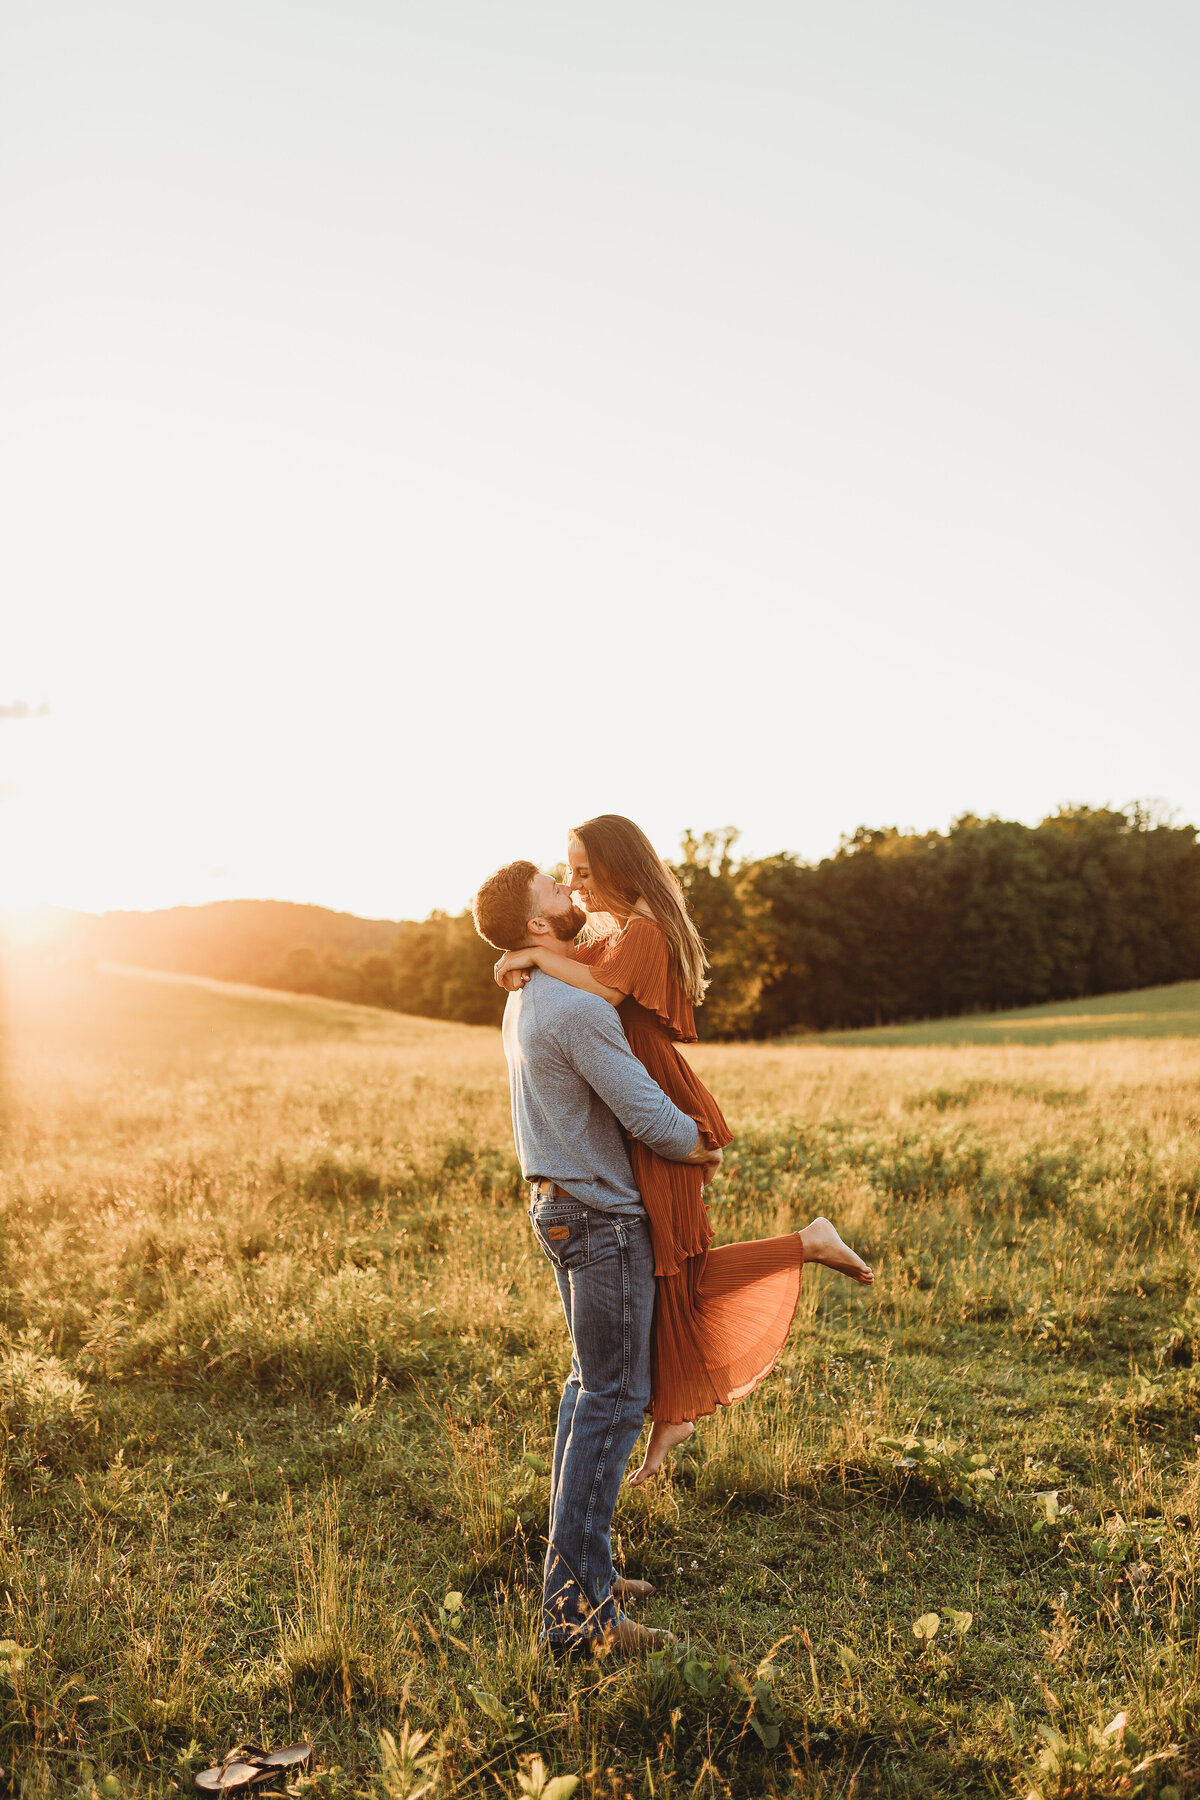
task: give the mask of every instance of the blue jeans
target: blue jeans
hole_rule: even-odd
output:
[[[640,1433],[650,1394],[650,1331],[655,1295],[653,1251],[646,1218],[603,1214],[571,1198],[536,1199],[529,1212],[534,1232],[554,1271],[572,1344],[572,1362],[560,1402],[552,1466],[548,1542],[544,1573],[542,1640],[558,1653],[582,1647],[615,1625],[620,1615],[612,1595],[611,1520],[628,1457]]]

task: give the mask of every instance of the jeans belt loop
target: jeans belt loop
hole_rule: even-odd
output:
[[[570,1199],[574,1197],[566,1190],[549,1179],[543,1178],[531,1184],[534,1197],[539,1200],[550,1198]]]

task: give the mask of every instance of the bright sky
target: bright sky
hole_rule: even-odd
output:
[[[740,0],[609,0],[597,7],[525,0],[206,0],[43,0],[10,13],[0,81],[2,703],[50,701],[47,717],[0,720],[4,901],[108,908],[272,895],[394,918],[461,906],[498,861],[562,856],[567,825],[598,811],[628,812],[670,853],[684,828],[739,824],[746,851],[824,854],[859,823],[942,826],[964,809],[1034,820],[1061,802],[1159,797],[1200,821],[1198,562],[1200,10],[1179,0]]]

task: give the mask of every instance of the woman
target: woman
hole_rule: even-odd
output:
[[[823,1217],[787,1236],[711,1248],[713,1234],[703,1197],[704,1172],[698,1167],[668,1162],[635,1140],[629,1146],[635,1178],[647,1211],[654,1246],[657,1289],[652,1342],[652,1429],[644,1460],[629,1479],[636,1486],[657,1471],[668,1452],[691,1435],[695,1419],[750,1393],[773,1367],[785,1343],[798,1304],[803,1262],[817,1261],[867,1285],[874,1275]],[[530,948],[507,953],[496,963],[496,980],[510,989],[526,980],[531,967],[600,996],[618,1008],[630,1047],[673,1101],[694,1118],[708,1147],[719,1150],[732,1140],[718,1105],[676,1046],[696,1040],[693,1007],[704,999],[707,959],[678,882],[635,823],[618,815],[602,815],[571,831],[568,846],[571,891],[590,915],[587,940],[575,949]]]

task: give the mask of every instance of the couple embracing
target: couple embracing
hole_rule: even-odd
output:
[[[625,1617],[620,1603],[650,1590],[613,1575],[610,1521],[627,1463],[648,1411],[652,1424],[643,1460],[629,1479],[635,1486],[651,1477],[702,1417],[749,1394],[772,1369],[786,1341],[797,1308],[804,1262],[819,1262],[866,1284],[873,1274],[824,1218],[786,1236],[715,1247],[703,1193],[732,1137],[719,1108],[676,1046],[696,1040],[693,1009],[704,998],[707,958],[678,883],[636,824],[618,815],[601,815],[569,833],[567,882],[556,881],[528,862],[509,863],[484,882],[474,900],[479,935],[503,951],[495,977],[509,992],[503,1025],[517,1154],[531,1193],[530,1219],[559,1289],[573,1352],[554,1440],[543,1600],[543,1639],[555,1652],[650,1649],[658,1635]]]

